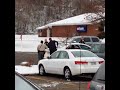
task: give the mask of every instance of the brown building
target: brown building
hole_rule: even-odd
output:
[[[70,37],[78,35],[82,35],[93,36],[97,36],[100,32],[98,29],[99,24],[92,23],[88,20],[87,20],[85,15],[87,14],[83,14],[81,15],[70,18],[62,20],[48,24],[44,26],[40,27],[37,28],[38,32],[38,35],[42,37]]]
[[[96,25],[91,25],[93,24],[89,25],[85,25],[87,26],[87,31],[85,32],[78,32],[77,29],[78,25],[74,25],[60,26],[53,26],[50,28],[40,29],[40,31],[38,31],[38,35],[42,37],[48,37],[46,36],[55,37],[70,37],[78,35],[82,35],[93,36],[97,36],[100,32],[98,29],[98,25],[94,24]]]

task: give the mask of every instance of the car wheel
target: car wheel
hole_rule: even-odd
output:
[[[70,69],[69,68],[65,68],[64,71],[64,75],[65,79],[70,79],[72,75]]]
[[[40,76],[45,75],[45,70],[42,64],[41,66],[40,64],[39,69],[39,74],[42,75]]]

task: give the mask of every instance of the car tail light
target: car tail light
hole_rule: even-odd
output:
[[[75,61],[75,64],[88,64],[88,62],[84,61]]]
[[[105,61],[99,61],[99,64],[103,63]]]
[[[87,89],[88,90],[90,90],[90,82],[88,82]]]

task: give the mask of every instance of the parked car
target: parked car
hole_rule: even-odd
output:
[[[81,38],[83,38],[85,42],[85,44],[91,45],[96,42],[101,42],[99,38],[96,36],[75,36],[71,38],[66,41],[63,42],[72,43],[79,43]]]
[[[91,50],[91,46],[87,45],[88,44],[78,43],[72,43],[66,46],[64,46],[58,49],[78,49]]]
[[[101,65],[97,71],[91,82],[88,83],[87,90],[105,90],[105,62],[102,64]]]
[[[15,90],[45,90],[41,88],[36,85],[24,77],[20,74],[16,72],[15,73]]]
[[[78,49],[67,49],[63,50],[58,50],[51,54],[51,56],[49,58],[40,60],[38,63],[39,74],[41,75],[45,75],[47,73],[55,74],[64,75],[65,79],[69,79],[73,76],[75,75],[86,74],[94,74],[97,70],[101,64],[101,63],[105,62],[103,61],[105,60],[99,57],[95,54],[90,51],[86,50]]]
[[[62,42],[58,42],[58,48],[61,48],[65,46],[66,45]]]
[[[99,43],[95,43],[91,45],[91,50],[89,51],[91,51],[97,55],[98,56],[105,59],[105,43],[101,43],[103,42]]]

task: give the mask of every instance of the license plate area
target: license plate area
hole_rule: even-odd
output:
[[[91,65],[96,65],[96,62],[91,62]]]

